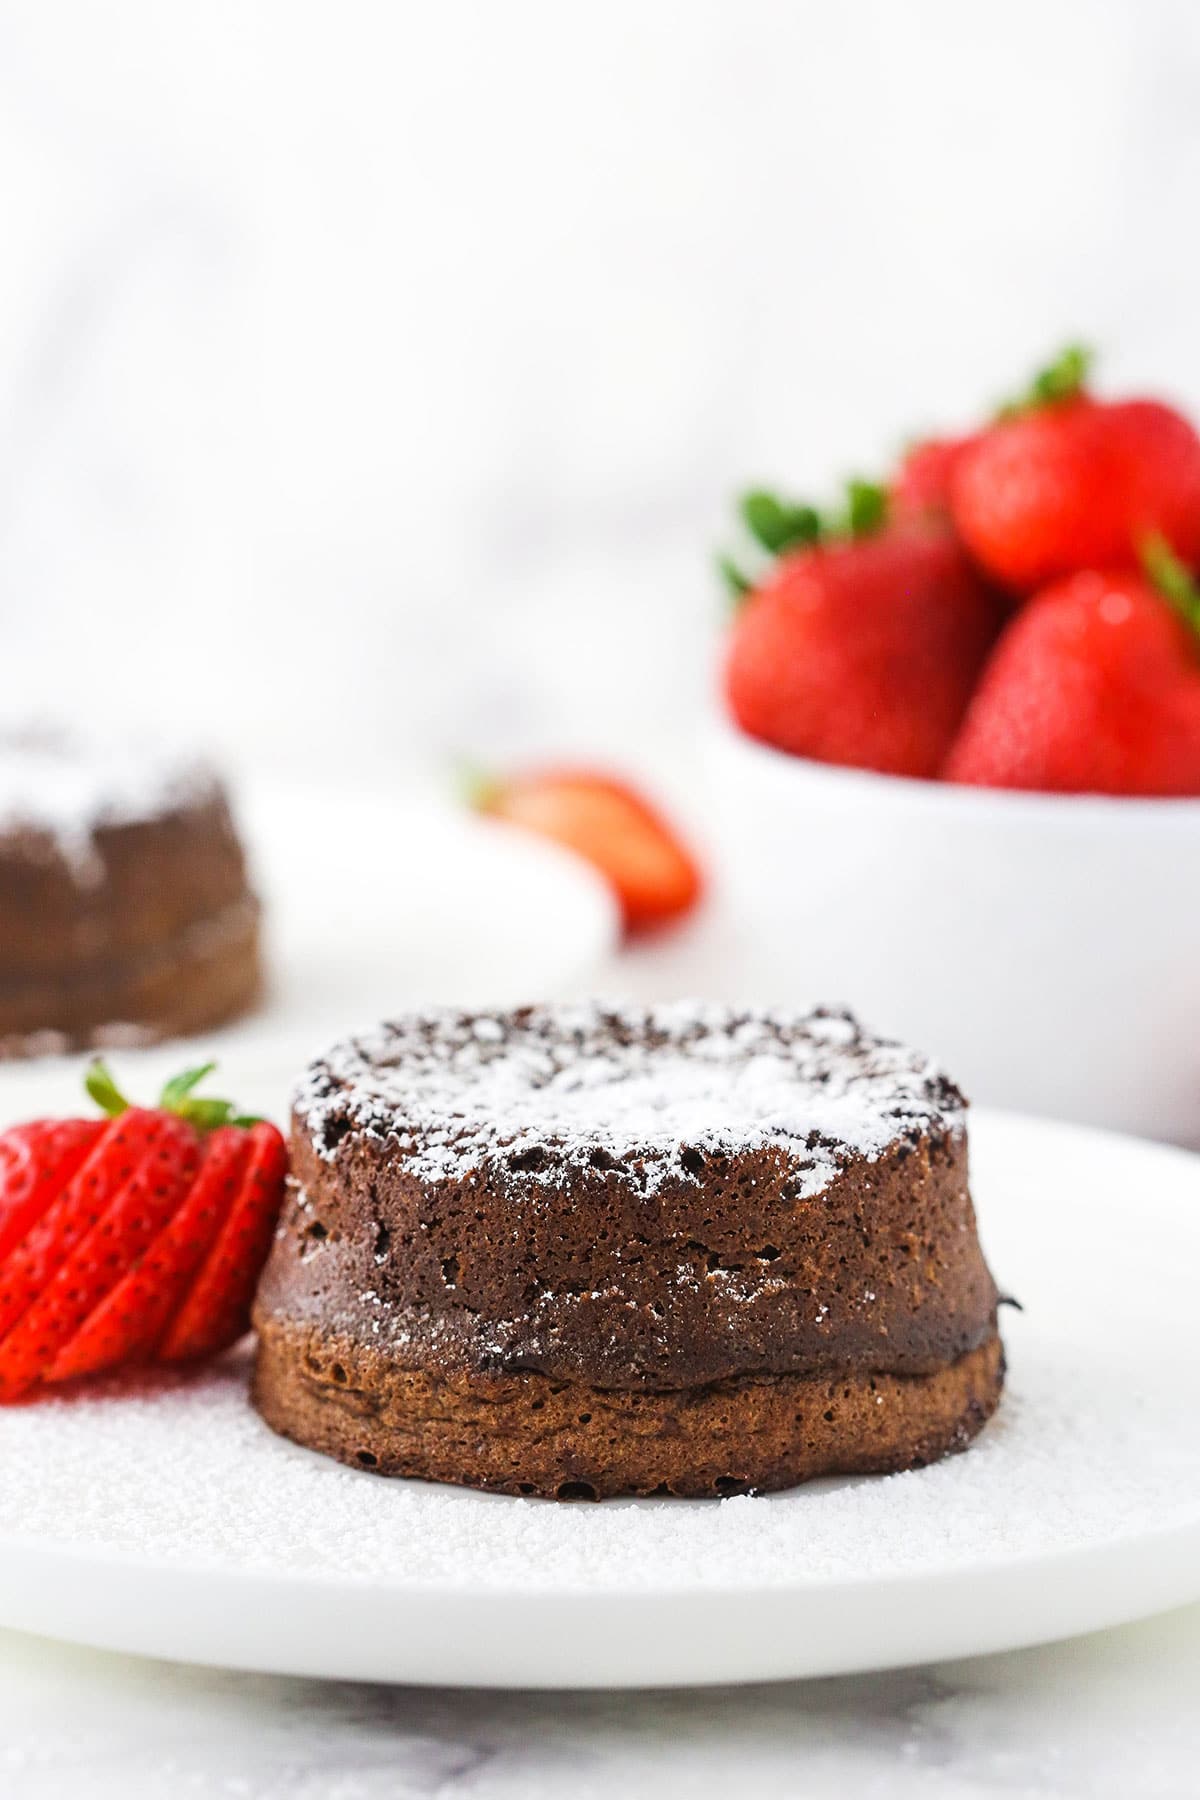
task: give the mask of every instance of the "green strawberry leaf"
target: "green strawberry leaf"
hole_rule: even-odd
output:
[[[200,1131],[212,1130],[229,1122],[233,1112],[233,1103],[227,1100],[202,1098],[187,1099],[173,1110],[177,1112]]]
[[[886,522],[888,506],[886,490],[881,485],[853,477],[847,484],[845,523],[850,536],[856,538],[870,535],[879,530]]]
[[[1194,630],[1200,633],[1200,589],[1190,569],[1176,554],[1166,538],[1161,533],[1151,533],[1140,544],[1140,556],[1143,568],[1151,583]]]
[[[234,1103],[225,1099],[196,1096],[194,1090],[218,1065],[211,1061],[181,1073],[165,1083],[157,1103],[159,1108],[183,1118],[200,1132],[207,1132],[225,1124],[250,1125],[261,1122],[258,1118],[235,1113]],[[85,1072],[85,1086],[89,1095],[107,1116],[116,1117],[128,1110],[131,1104],[117,1087],[112,1075],[104,1061],[96,1057]]]
[[[730,600],[735,607],[739,606],[753,590],[754,583],[728,554],[720,553],[716,559],[716,566]]]
[[[451,774],[452,783],[455,796],[461,804],[471,811],[486,812],[498,796],[502,785],[496,775],[471,759],[461,758],[454,764]]]
[[[217,1065],[213,1060],[185,1072],[167,1081],[161,1091],[158,1104],[165,1110],[180,1111],[183,1103],[199,1083],[214,1071]]]
[[[739,517],[751,539],[755,553],[763,552],[770,559],[835,540],[868,536],[885,525],[889,506],[885,487],[857,478],[847,482],[843,506],[823,512],[807,503],[787,501],[767,489],[748,489],[738,501]],[[750,575],[741,559],[722,552],[716,559],[718,571],[736,609],[770,571],[770,564]]]
[[[785,502],[767,490],[752,490],[743,495],[740,504],[741,516],[752,537],[770,555],[777,555],[789,549],[817,542],[822,532],[822,521],[816,509],[808,505]]]
[[[117,1087],[110,1071],[102,1059],[96,1057],[88,1067],[85,1074],[84,1083],[87,1093],[108,1117],[117,1117],[128,1109],[130,1104]]]
[[[1045,406],[1057,404],[1075,397],[1082,392],[1091,373],[1095,358],[1093,350],[1088,346],[1076,343],[1066,346],[1053,361],[1037,372],[1028,386],[1022,393],[1001,405],[994,414],[998,420],[1008,419]]]
[[[1089,346],[1074,344],[1066,347],[1054,361],[1035,376],[1032,386],[1032,396],[1037,403],[1048,404],[1072,397],[1081,391],[1091,371],[1095,355]]]

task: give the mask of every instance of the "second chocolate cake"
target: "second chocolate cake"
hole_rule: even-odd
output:
[[[782,1487],[822,1473],[905,1469],[965,1446],[996,1406],[1004,1374],[994,1285],[979,1248],[968,1189],[964,1105],[959,1092],[918,1054],[868,1035],[844,1012],[789,1018],[701,1004],[640,1010],[584,1006],[408,1017],[338,1047],[307,1072],[293,1118],[293,1190],[258,1296],[255,1402],[270,1425],[300,1442],[366,1468],[538,1495],[713,1494]]]
[[[186,754],[135,741],[49,732],[0,736],[0,1057],[50,1054],[114,1044],[145,1043],[211,1029],[251,1009],[260,995],[259,909],[223,783],[207,765]]]

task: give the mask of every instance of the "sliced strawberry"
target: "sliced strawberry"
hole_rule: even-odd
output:
[[[250,1302],[283,1195],[287,1148],[274,1126],[235,1116],[231,1102],[195,1096],[194,1089],[212,1065],[189,1071],[166,1084],[158,1109],[131,1109],[100,1062],[88,1071],[87,1088],[109,1120],[37,1121],[0,1135],[0,1402],[16,1400],[35,1386],[155,1357],[159,1347],[173,1360],[223,1349],[246,1329]]]
[[[68,1119],[34,1121],[11,1129],[0,1138],[0,1261],[4,1258],[51,1206],[75,1174],[105,1128],[104,1120]]]
[[[103,1124],[91,1150],[67,1184],[0,1264],[0,1341],[40,1295],[81,1238],[96,1225],[133,1174],[141,1155],[146,1133],[153,1128],[153,1115],[143,1114],[131,1122],[114,1120]]]
[[[156,1353],[160,1361],[180,1361],[213,1355],[230,1346],[249,1329],[251,1300],[274,1233],[287,1165],[287,1149],[277,1129],[261,1121],[248,1131],[249,1155],[238,1176],[220,1232]]]
[[[148,1357],[158,1344],[235,1203],[252,1153],[251,1136],[243,1127],[223,1126],[213,1131],[203,1143],[200,1169],[188,1193],[161,1232],[82,1324],[48,1369],[44,1379],[55,1383]]]
[[[84,1171],[30,1233],[6,1267],[19,1293],[22,1269],[32,1295],[15,1320],[11,1318],[0,1346],[0,1398],[13,1398],[42,1377],[82,1323],[138,1259],[183,1199],[200,1159],[197,1133],[185,1120],[166,1113],[130,1110],[108,1128]]]

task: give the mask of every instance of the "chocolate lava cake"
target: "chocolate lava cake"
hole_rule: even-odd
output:
[[[339,1045],[309,1068],[294,1103],[291,1192],[258,1294],[255,1405],[274,1430],[344,1461],[378,1471],[540,1496],[711,1495],[780,1488],[820,1475],[909,1469],[966,1446],[998,1404],[1004,1369],[995,1287],[979,1247],[968,1186],[964,1099],[923,1056],[867,1034],[848,1013],[822,1010],[801,1018],[694,1003],[642,1009],[576,1005],[473,1015],[447,1011],[403,1018]]]
[[[129,743],[91,742],[50,733],[0,739],[0,1055],[32,1055],[123,1042],[141,1042],[208,1029],[250,1008],[260,987],[259,905],[248,886],[244,858],[223,787],[211,770],[196,761]]]

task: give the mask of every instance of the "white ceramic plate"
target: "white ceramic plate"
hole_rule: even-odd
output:
[[[347,1031],[419,1004],[515,1004],[590,988],[617,942],[618,922],[609,891],[584,862],[541,840],[473,816],[413,790],[383,791],[268,783],[248,786],[239,810],[265,912],[269,983],[265,1004],[255,1015],[192,1042],[138,1050],[114,1049],[110,1056],[139,1098],[148,1097],[165,1076],[208,1052],[219,1059],[223,1088],[250,1109],[280,1116],[298,1071],[313,1053]],[[82,1057],[0,1067],[0,1126],[44,1107],[66,1111],[79,1099]]]
[[[245,1356],[199,1378],[117,1385],[99,1394],[0,1410],[0,1624],[116,1649],[211,1664],[319,1676],[482,1686],[645,1686],[822,1675],[1007,1649],[1132,1619],[1200,1596],[1200,1343],[1195,1328],[1195,1270],[1200,1253],[1200,1160],[1185,1153],[1045,1122],[986,1114],[975,1122],[975,1182],[987,1247],[1000,1280],[1026,1307],[1004,1315],[1012,1377],[1001,1411],[970,1452],[922,1472],[813,1485],[774,1497],[565,1505],[371,1477],[274,1439],[245,1403]]]

